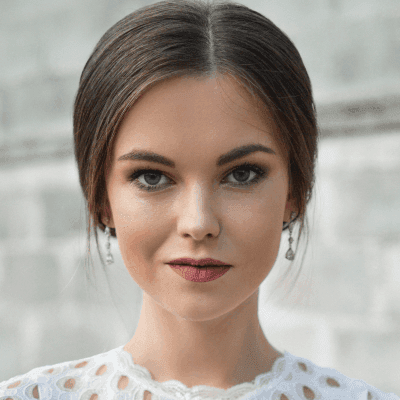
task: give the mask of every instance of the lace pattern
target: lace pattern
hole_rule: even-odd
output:
[[[24,374],[19,375],[0,383],[0,400],[24,400],[31,399],[52,400],[56,399],[97,400],[143,400],[145,391],[151,392],[153,400],[209,400],[213,399],[228,400],[371,400],[400,400],[400,397],[392,393],[386,393],[360,380],[350,378],[331,368],[320,367],[307,359],[295,356],[285,350],[284,355],[277,359],[270,371],[259,375],[251,382],[242,383],[227,389],[216,388],[203,385],[190,388],[176,380],[161,382],[154,381],[146,367],[134,364],[131,354],[125,351],[122,345],[110,351],[86,358],[36,368]]]

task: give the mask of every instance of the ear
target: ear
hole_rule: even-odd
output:
[[[297,216],[299,212],[294,199],[292,198],[288,198],[287,203],[286,201],[284,216],[284,223],[292,221],[291,214],[293,211],[296,215]]]
[[[105,225],[111,228],[115,228],[113,217],[110,205],[108,199],[106,199],[103,204],[101,214],[101,222]]]

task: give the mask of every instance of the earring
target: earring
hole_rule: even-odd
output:
[[[107,250],[107,254],[106,263],[109,265],[113,263],[114,262],[113,257],[110,250],[110,236],[111,236],[110,232],[110,228],[107,226],[106,225],[105,231],[107,238],[106,246]]]
[[[295,256],[295,254],[292,249],[291,247],[292,243],[295,240],[292,238],[293,224],[293,220],[296,214],[293,211],[291,214],[291,220],[289,224],[289,235],[290,233],[289,242],[289,248],[287,252],[286,253],[285,257],[289,260],[293,261]]]

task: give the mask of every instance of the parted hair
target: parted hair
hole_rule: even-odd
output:
[[[278,127],[277,142],[286,158],[288,171],[290,195],[298,210],[295,220],[299,225],[297,248],[304,231],[308,233],[307,206],[311,199],[315,180],[315,168],[319,135],[310,79],[299,52],[287,35],[265,16],[244,5],[231,1],[179,0],[169,0],[158,2],[132,12],[109,28],[98,42],[83,69],[74,103],[73,118],[74,152],[78,168],[80,184],[86,201],[87,237],[90,254],[90,236],[93,228],[97,247],[103,266],[104,262],[99,248],[97,227],[104,232],[104,219],[108,214],[106,183],[114,142],[123,118],[142,94],[156,84],[170,78],[185,77],[198,78],[229,75],[235,78],[259,104],[266,108]],[[110,228],[112,237],[116,237],[115,229]],[[289,228],[286,222],[282,230]]]

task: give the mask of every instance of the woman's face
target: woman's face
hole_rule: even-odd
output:
[[[282,231],[282,223],[289,220],[291,211],[296,211],[288,201],[288,173],[286,164],[273,137],[274,125],[271,119],[256,110],[249,95],[230,77],[223,77],[220,87],[215,79],[174,78],[158,84],[145,93],[126,116],[119,130],[113,150],[110,170],[106,180],[111,216],[108,226],[115,228],[122,257],[128,272],[145,293],[165,309],[182,318],[195,321],[213,319],[234,309],[252,296],[258,294],[258,289],[273,267],[278,253]],[[224,276],[206,283],[191,282],[180,276],[166,263],[180,257],[217,259],[233,266]],[[238,147],[256,143],[272,149],[276,154],[258,151],[222,165],[216,165],[220,157]],[[118,160],[132,151],[146,151],[156,153],[172,161],[175,167],[137,159]],[[136,169],[160,170],[151,172],[142,172],[131,181]],[[246,162],[256,165],[255,170],[241,167]]]

